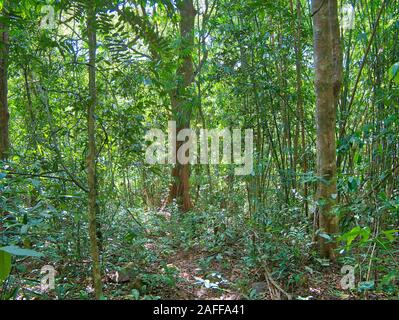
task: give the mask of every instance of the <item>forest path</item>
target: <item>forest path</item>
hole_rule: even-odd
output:
[[[211,299],[218,300],[236,300],[242,298],[242,296],[235,287],[234,281],[237,280],[238,270],[227,270],[221,267],[219,263],[210,260],[213,256],[201,252],[189,251],[178,251],[175,255],[168,258],[168,266],[176,268],[178,275],[178,281],[176,287],[177,299],[198,299],[207,300]],[[200,267],[201,262],[209,260],[209,267],[205,269]]]

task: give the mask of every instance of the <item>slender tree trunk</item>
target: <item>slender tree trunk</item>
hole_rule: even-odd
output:
[[[180,26],[180,33],[182,41],[179,58],[180,62],[177,72],[178,84],[176,90],[170,93],[173,116],[177,123],[176,136],[183,129],[190,127],[191,107],[192,101],[190,98],[189,88],[194,79],[194,75],[192,54],[194,49],[194,27],[196,12],[192,0],[184,0],[180,2],[179,8],[181,17]],[[169,192],[168,203],[171,203],[175,198],[179,207],[183,211],[187,211],[192,208],[192,204],[190,196],[190,182],[189,184],[190,169],[189,164],[181,164],[177,163],[172,170],[172,183]],[[177,151],[183,142],[176,141],[176,160],[177,158]]]
[[[36,127],[35,123],[36,123],[31,94],[31,91],[28,78],[28,66],[24,67],[23,66],[23,71],[24,77],[25,87],[27,102],[27,109],[29,116],[27,120],[27,128],[29,131],[29,142],[33,149],[35,150],[37,149],[36,134]]]
[[[317,186],[316,199],[318,201],[319,229],[320,233],[318,238],[320,254],[324,257],[335,260],[335,242],[328,239],[325,235],[334,236],[338,231],[338,218],[332,211],[335,202],[337,190],[336,185],[336,149],[335,132],[336,114],[335,93],[337,89],[335,87],[335,70],[336,64],[334,60],[336,44],[335,34],[332,30],[335,22],[331,21],[334,14],[329,10],[333,8],[337,9],[336,0],[313,0],[312,4],[314,43],[316,106],[317,146],[317,174],[320,178]]]
[[[297,16],[295,49],[296,65],[296,79],[297,101],[297,110],[299,117],[300,123],[297,127],[300,128],[301,145],[302,153],[302,172],[305,173],[308,171],[306,151],[305,123],[304,104],[303,92],[302,87],[302,58],[301,35],[302,16],[301,9],[301,4],[300,0],[297,0],[296,5],[296,10]],[[308,217],[308,203],[307,199],[308,195],[308,187],[307,183],[304,183],[304,204],[305,216]],[[291,9],[294,15],[294,8],[293,1],[291,0]]]
[[[87,113],[88,135],[88,152],[87,161],[88,183],[89,190],[88,201],[89,227],[89,232],[91,248],[93,280],[94,284],[95,295],[98,300],[102,295],[102,289],[100,263],[99,251],[97,235],[97,224],[96,220],[97,210],[96,199],[97,201],[96,174],[96,153],[95,130],[95,109],[97,102],[96,75],[96,28],[95,5],[91,0],[87,8],[87,26],[89,50],[89,90],[90,96]]]
[[[9,121],[8,98],[7,99],[8,92],[8,64],[9,46],[8,31],[8,27],[6,23],[0,23],[0,160],[4,160],[8,158],[9,152]],[[5,3],[3,3],[2,17],[6,15]]]

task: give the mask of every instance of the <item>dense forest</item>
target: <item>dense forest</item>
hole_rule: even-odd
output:
[[[399,0],[19,0],[1,0],[0,12],[0,300],[98,299],[107,300],[260,300],[399,299]]]

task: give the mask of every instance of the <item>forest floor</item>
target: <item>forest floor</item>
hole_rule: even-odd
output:
[[[255,281],[246,288],[256,292],[252,294],[239,286],[244,277],[239,267],[227,271],[216,262],[211,264],[212,273],[204,273],[199,263],[204,257],[204,253],[196,252],[181,252],[168,258],[168,267],[177,271],[175,275],[176,284],[172,286],[157,286],[152,288],[151,294],[140,298],[148,299],[209,300],[223,300],[256,299],[271,300],[276,299],[266,281]],[[41,287],[36,277],[32,277],[32,273],[27,271],[20,273],[20,285],[22,289],[19,299],[87,299],[92,292],[91,276],[82,277],[75,271],[83,265],[68,263],[63,266],[59,280],[62,284],[58,285],[56,291],[44,292]],[[341,277],[338,269],[333,272],[318,273],[315,277],[308,277],[309,281],[301,287],[290,293],[290,297],[294,299],[312,300],[341,299],[385,299],[384,295],[370,294],[366,296],[342,290],[339,285]],[[105,295],[109,300],[122,299],[135,299],[140,297],[133,296],[131,291],[137,287],[131,280],[118,283],[106,276],[103,278]],[[35,268],[40,266],[30,263],[26,265],[26,270],[34,268],[36,274],[40,270]],[[85,266],[89,267],[89,261],[81,261]],[[254,269],[254,280],[258,278]],[[288,299],[281,295],[279,299]]]
[[[240,270],[236,269],[227,270],[223,270],[218,263],[214,262],[210,266],[212,270],[211,276],[204,279],[203,271],[197,262],[204,258],[204,254],[199,252],[182,252],[169,259],[169,263],[177,269],[180,280],[176,287],[176,294],[179,299],[202,299],[233,300],[240,299],[241,295],[232,285],[240,276]],[[222,285],[217,285],[220,281]],[[213,277],[214,282],[211,281]]]
[[[230,241],[215,236],[214,231],[195,227],[191,232],[192,221],[178,223],[166,219],[146,223],[147,229],[142,233],[136,228],[132,235],[132,227],[124,225],[127,230],[110,230],[110,234],[125,234],[125,237],[108,239],[109,243],[103,255],[108,260],[103,262],[104,272],[103,280],[105,297],[110,300],[121,299],[207,299],[222,300],[253,299],[301,299],[305,300],[320,299],[385,299],[384,295],[342,290],[340,283],[342,277],[339,265],[322,265],[317,263],[315,258],[309,257],[300,265],[295,261],[287,261],[295,268],[282,272],[278,270],[286,267],[264,260],[257,263],[250,263],[250,254],[240,240]],[[47,251],[54,253],[42,260],[32,259],[22,260],[17,263],[18,267],[14,271],[14,282],[10,286],[17,285],[20,289],[16,299],[90,299],[94,293],[91,284],[90,259],[73,256],[70,242],[47,243]],[[44,264],[52,265],[57,272],[55,289],[44,293],[40,284],[40,270]],[[278,250],[283,251],[282,244]]]

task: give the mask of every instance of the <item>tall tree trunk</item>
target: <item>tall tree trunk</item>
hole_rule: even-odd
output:
[[[9,131],[8,133],[9,121],[8,98],[7,99],[8,91],[8,60],[9,50],[8,27],[5,22],[0,24],[0,160],[4,160],[8,158],[9,152]],[[6,15],[5,2],[3,5],[2,15],[4,19]]]
[[[192,0],[183,0],[179,2],[179,9],[181,18],[180,25],[180,34],[182,41],[179,57],[179,66],[177,72],[177,88],[170,93],[173,117],[177,121],[176,137],[181,130],[190,127],[190,121],[192,106],[192,100],[190,97],[189,88],[194,79],[193,60],[192,55],[194,48],[194,27],[196,12]],[[192,204],[190,196],[190,186],[189,182],[190,170],[189,164],[181,164],[177,162],[172,171],[172,183],[169,192],[168,203],[171,203],[175,198],[179,207],[183,211],[187,211],[192,208]],[[176,160],[177,158],[177,151],[183,142],[176,141]]]
[[[96,199],[97,201],[96,174],[96,153],[95,130],[95,109],[97,102],[96,73],[96,17],[94,1],[90,1],[87,7],[87,26],[89,50],[89,90],[90,96],[87,113],[88,135],[88,152],[87,161],[88,183],[89,190],[88,199],[89,231],[91,248],[92,268],[95,295],[98,300],[102,295],[102,289],[99,252],[97,233],[97,224],[96,220],[97,210]]]
[[[301,34],[302,17],[301,8],[301,4],[300,0],[297,0],[296,4],[297,22],[296,24],[295,39],[296,75],[297,106],[297,110],[299,118],[300,124],[298,124],[298,136],[299,134],[299,127],[300,129],[301,142],[302,156],[302,172],[305,173],[308,171],[306,148],[305,125],[304,101],[302,89],[302,59]],[[308,193],[308,187],[307,183],[304,183],[304,206],[305,216],[308,217],[308,199],[307,201]],[[292,13],[294,14],[294,9],[293,0],[290,1]]]
[[[324,257],[335,260],[335,242],[328,239],[327,235],[331,237],[338,233],[338,218],[332,211],[335,202],[337,190],[336,183],[336,150],[335,131],[336,115],[335,94],[337,90],[335,87],[335,70],[336,64],[334,60],[335,54],[336,42],[340,39],[335,39],[336,35],[333,31],[335,21],[332,21],[335,13],[330,10],[338,7],[335,0],[312,0],[314,47],[315,75],[316,107],[317,145],[317,174],[320,178],[317,186],[316,197],[318,204],[317,212],[319,216],[319,234],[318,238],[320,254]]]

